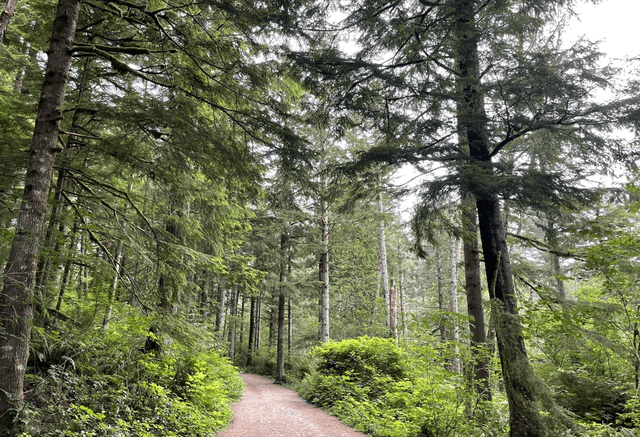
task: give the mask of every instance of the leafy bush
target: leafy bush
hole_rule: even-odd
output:
[[[413,356],[387,339],[362,337],[357,339],[329,343],[314,349],[312,353],[318,360],[317,369],[296,387],[304,400],[321,407],[347,424],[374,437],[432,437],[486,435],[481,425],[472,426],[468,415],[472,404],[472,395],[461,376],[447,371],[443,363],[426,359],[436,353]],[[495,429],[503,429],[494,422],[491,427]]]
[[[276,373],[276,351],[274,347],[270,349],[260,349],[256,354],[252,356],[251,365],[246,366],[244,370],[248,372],[270,377],[275,377]],[[303,379],[307,374],[311,373],[311,362],[310,357],[302,355],[290,354],[285,354],[285,374],[287,382],[297,382]]]
[[[24,423],[22,436],[120,436],[124,435],[149,436],[214,436],[228,425],[232,417],[230,404],[240,398],[243,390],[243,383],[236,369],[224,358],[202,343],[203,350],[187,347],[175,341],[170,351],[158,356],[143,353],[141,349],[147,335],[148,319],[131,314],[119,322],[113,321],[107,331],[100,328],[59,332],[36,329],[31,356],[34,364],[26,380],[27,404],[19,416]],[[55,351],[65,351],[64,356]]]

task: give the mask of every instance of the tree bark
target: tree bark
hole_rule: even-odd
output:
[[[381,217],[380,222],[380,252],[381,274],[381,279],[383,292],[383,296],[385,300],[385,321],[387,327],[389,327],[389,281],[387,264],[386,241],[384,219],[383,221],[382,215],[384,211],[382,199],[382,192],[378,192],[378,206]]]
[[[43,235],[48,208],[48,196],[52,178],[54,159],[60,127],[61,113],[70,66],[71,52],[80,6],[79,0],[60,0],[54,21],[47,66],[35,123],[29,164],[26,175],[21,213],[18,219],[16,234],[5,271],[3,289],[0,298],[0,321],[4,329],[0,337],[0,412],[0,432],[11,429],[16,405],[13,399],[23,399],[23,381],[27,363],[33,308],[30,301],[35,283],[37,257],[40,243]]]
[[[291,298],[290,295],[287,299],[287,329],[288,333],[287,338],[287,350],[290,355],[293,351],[293,326],[292,305]]]
[[[120,278],[121,261],[123,245],[123,240],[120,240],[114,261],[114,279],[112,283],[109,297],[108,302],[108,308],[105,314],[103,322],[103,329],[108,329],[113,310],[113,306],[115,301],[118,282],[119,276]]]
[[[438,307],[440,314],[440,320],[439,326],[440,338],[441,342],[446,341],[447,334],[446,333],[446,328],[444,322],[442,321],[443,317],[444,305],[443,276],[442,271],[442,259],[440,250],[437,244],[435,249],[436,255],[436,274],[437,280],[438,302]]]
[[[535,392],[536,380],[529,362],[518,315],[506,239],[497,192],[481,181],[486,178],[491,180],[493,173],[486,115],[480,75],[478,48],[480,34],[476,26],[476,0],[455,0],[452,9],[455,19],[454,37],[456,42],[455,61],[457,70],[456,85],[458,93],[457,110],[462,130],[460,134],[465,135],[469,147],[471,164],[475,165],[479,184],[469,183],[468,187],[475,196],[490,296],[497,301],[495,307],[496,335],[510,413],[510,437],[541,437],[547,434],[540,414]]]
[[[231,362],[233,363],[235,358],[236,328],[236,321],[238,301],[239,296],[240,292],[240,288],[236,285],[236,290],[231,292],[230,320],[228,330],[229,352],[229,357]]]
[[[216,321],[215,332],[222,332],[226,296],[226,291],[224,287],[220,284],[217,286],[219,287],[218,300],[218,305],[216,317]]]
[[[403,330],[403,335],[406,340],[408,337],[408,329],[406,317],[406,305],[404,291],[404,281],[403,283],[404,276],[402,270],[400,274],[399,284],[399,288],[400,310],[400,315],[401,323]]]
[[[277,335],[277,344],[276,375],[275,382],[280,383],[286,382],[285,377],[284,361],[285,359],[285,333],[286,287],[287,272],[286,267],[286,254],[288,243],[288,235],[284,232],[281,237],[281,244],[280,248],[282,258],[280,270],[280,284],[278,298],[278,312]]]
[[[450,311],[456,314],[458,313],[457,282],[456,245],[457,241],[455,237],[451,237],[450,240]],[[460,337],[459,332],[459,328],[456,317],[452,322],[453,328],[454,354],[452,362],[452,370],[457,373],[461,373],[460,359],[459,354],[459,343]]]
[[[247,363],[246,361],[247,366],[251,365],[253,348],[254,346],[254,337],[255,317],[255,313],[256,297],[252,294],[250,301],[250,310],[249,327],[248,342],[247,359]]]
[[[321,285],[321,342],[329,342],[329,324],[330,310],[329,287],[329,227],[328,204],[324,199],[321,203],[321,249],[322,251],[320,259],[319,278]]]
[[[0,15],[0,44],[4,43],[4,40],[9,24],[15,12],[16,7],[18,0],[7,0],[5,7],[3,11]],[[74,33],[75,31],[75,22],[74,24]]]
[[[391,282],[389,300],[390,315],[389,316],[389,330],[391,337],[397,341],[398,337],[397,322],[397,290],[395,280],[396,279],[392,277]]]
[[[77,241],[78,223],[78,219],[76,219],[73,227],[71,239],[69,245],[66,259],[64,265],[63,274],[59,291],[58,296],[58,300],[56,306],[56,310],[60,313],[62,304],[64,294],[65,294],[68,281],[72,264],[71,254],[73,251]]]
[[[464,241],[465,288],[467,299],[467,312],[470,317],[469,325],[471,336],[471,347],[473,359],[473,382],[479,396],[487,400],[492,400],[489,376],[489,368],[486,332],[482,298],[481,277],[477,233],[477,217],[470,199],[463,199],[462,207],[466,223],[466,229]]]

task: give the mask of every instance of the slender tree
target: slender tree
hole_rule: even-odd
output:
[[[16,235],[5,271],[3,289],[0,298],[0,321],[4,328],[0,335],[0,349],[4,351],[0,356],[0,366],[3,370],[0,376],[0,429],[11,429],[17,400],[21,400],[23,393],[23,379],[26,368],[33,310],[31,299],[35,283],[36,267],[39,245],[43,236],[48,208],[48,196],[52,178],[54,154],[58,149],[57,142],[61,118],[61,107],[64,101],[71,60],[72,46],[81,2],[73,0],[61,0],[58,5],[54,22],[46,71],[36,118],[29,166],[26,177],[22,208],[18,222]]]

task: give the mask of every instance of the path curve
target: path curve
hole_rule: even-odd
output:
[[[336,418],[327,414],[319,408],[306,403],[294,391],[273,383],[272,379],[252,374],[240,374],[247,385],[242,399],[233,405],[234,418],[229,428],[219,433],[217,437],[367,437],[362,433],[358,432],[343,424]]]

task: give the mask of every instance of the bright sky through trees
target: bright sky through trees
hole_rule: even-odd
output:
[[[580,16],[571,20],[567,29],[567,40],[574,39],[581,35],[585,35],[589,39],[596,41],[601,41],[601,50],[611,58],[618,58],[628,56],[637,56],[640,52],[637,42],[638,31],[637,22],[640,11],[640,3],[635,0],[607,0],[595,5],[589,2],[578,5],[575,10]]]

